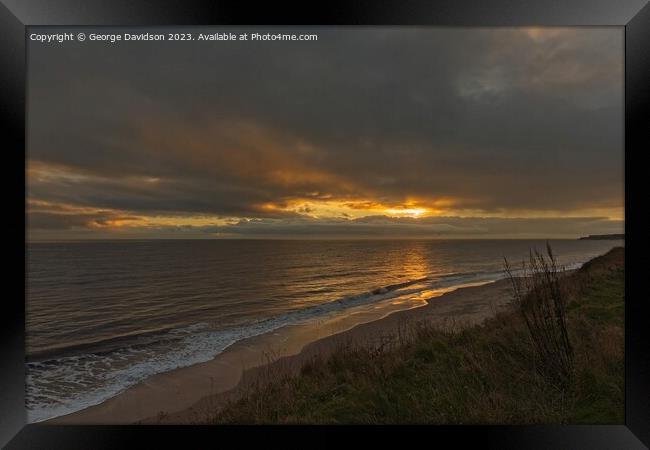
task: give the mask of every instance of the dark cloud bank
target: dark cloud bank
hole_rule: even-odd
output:
[[[574,235],[622,230],[622,220],[610,220],[592,211],[623,211],[623,104],[623,35],[621,29],[454,29],[374,28],[357,29],[318,28],[318,42],[189,42],[69,43],[62,45],[29,45],[28,197],[48,206],[29,212],[28,221],[34,236],[105,236],[110,231],[100,226],[116,220],[133,221],[134,227],[124,235],[173,236],[465,236]],[[314,219],[281,206],[301,201],[370,201],[384,205],[399,205],[411,199],[427,204],[446,199],[452,214],[415,219],[374,216],[349,220],[331,217]],[[232,218],[227,224],[184,226],[138,226],[138,216]],[[55,205],[72,206],[63,213]]]

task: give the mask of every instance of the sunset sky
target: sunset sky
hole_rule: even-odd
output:
[[[486,29],[368,27],[292,29],[291,33],[318,33],[318,42],[131,42],[112,45],[104,42],[30,43],[28,84],[27,222],[29,240],[103,238],[388,238],[392,237],[471,238],[564,237],[623,232],[623,30],[619,28]],[[229,27],[204,31],[271,31],[262,27]]]

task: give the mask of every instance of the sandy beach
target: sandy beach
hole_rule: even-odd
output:
[[[474,325],[508,308],[511,300],[511,286],[509,280],[501,280],[487,284],[469,285],[455,289],[442,289],[433,296],[407,305],[395,304],[376,309],[366,308],[354,311],[347,315],[312,323],[287,326],[276,331],[237,342],[210,361],[155,375],[98,405],[70,414],[45,421],[45,424],[76,424],[199,423],[206,420],[214,409],[227,400],[236,397],[238,392],[256,380],[273,373],[298,370],[305,362],[315,357],[322,357],[343,344],[372,345],[397,337],[407,323],[425,321],[440,327],[462,327]]]

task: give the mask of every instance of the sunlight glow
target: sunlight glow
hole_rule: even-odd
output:
[[[399,209],[387,209],[384,211],[388,214],[395,216],[405,216],[418,217],[427,212],[427,209],[421,208],[403,208]]]

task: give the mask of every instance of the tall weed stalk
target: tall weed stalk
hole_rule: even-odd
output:
[[[538,359],[538,371],[557,385],[566,386],[573,377],[574,358],[572,345],[568,335],[566,310],[567,294],[560,281],[563,269],[559,268],[556,258],[547,242],[545,254],[536,249],[530,250],[528,261],[523,261],[520,273],[516,275],[506,258],[504,258],[504,268],[512,284],[514,301],[526,324]]]

